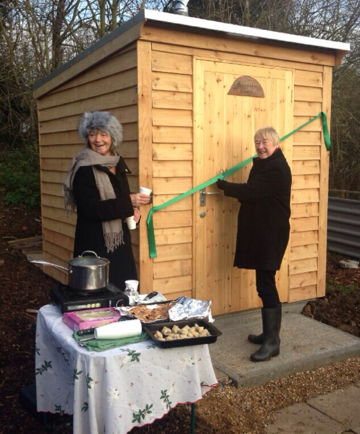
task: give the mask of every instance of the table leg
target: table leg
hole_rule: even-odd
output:
[[[194,434],[195,432],[195,403],[192,403],[191,406],[191,434]]]

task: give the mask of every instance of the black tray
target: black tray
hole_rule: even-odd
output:
[[[192,319],[190,320],[186,320],[162,323],[147,324],[143,324],[143,328],[149,335],[160,347],[165,348],[169,348],[187,346],[197,345],[208,344],[216,342],[218,336],[222,336],[222,332],[220,331],[205,319]],[[172,341],[162,341],[157,339],[154,335],[156,331],[161,331],[163,327],[171,328],[176,325],[181,328],[187,325],[190,327],[194,326],[196,323],[200,326],[202,326],[210,332],[210,336],[171,340]]]

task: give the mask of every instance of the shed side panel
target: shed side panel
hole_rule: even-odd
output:
[[[154,193],[154,205],[158,205],[163,203],[191,188],[193,176],[192,167],[192,144],[193,140],[192,129],[193,124],[192,101],[192,56],[172,54],[151,50],[150,80],[151,104],[148,108],[151,112],[151,167],[152,185]],[[153,280],[153,290],[159,291],[169,298],[175,298],[180,295],[191,297],[193,293],[192,262],[193,241],[192,228],[192,200],[190,197],[154,214],[154,225],[158,257],[152,261],[151,276],[145,275]],[[141,244],[147,247],[142,250],[144,261],[148,263],[149,256],[147,240],[143,239]],[[139,113],[139,124],[145,114]],[[147,233],[144,229],[143,236],[147,238]],[[145,148],[140,155],[147,154]],[[145,43],[139,40],[139,46]],[[140,277],[143,281],[143,270]],[[149,271],[149,265],[144,268]]]
[[[289,302],[308,299],[323,295],[325,290],[326,256],[326,227],[328,171],[328,155],[324,143],[321,123],[319,118],[294,135],[293,171],[291,237],[291,258],[289,268],[290,281]],[[296,71],[294,96],[295,102],[294,127],[298,127],[323,110],[330,118],[331,84],[327,76],[329,67],[324,67],[321,74],[303,71]]]
[[[120,146],[119,152],[125,159],[132,173],[129,177],[130,186],[132,191],[138,191],[138,136],[137,79],[136,50],[133,46],[99,64],[53,91],[39,100],[39,122],[43,234],[43,253],[44,259],[67,267],[67,261],[72,257],[76,218],[74,214],[66,215],[63,200],[62,183],[66,176],[72,158],[84,145],[78,135],[77,128],[79,120],[84,111],[102,110],[109,111],[117,117],[124,127],[124,141]],[[67,275],[61,271],[46,266],[45,272],[62,283],[67,283]],[[134,235],[133,240],[133,247],[135,259],[139,257],[138,248],[138,236]]]

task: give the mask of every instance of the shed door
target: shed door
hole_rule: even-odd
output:
[[[250,157],[256,153],[253,141],[254,132],[262,126],[273,126],[281,136],[293,130],[293,107],[292,100],[293,78],[292,71],[242,65],[195,60],[194,104],[194,166],[195,186],[219,173],[221,169],[225,170]],[[206,205],[201,205],[199,192],[194,197],[195,246],[194,259],[194,277],[196,298],[212,301],[212,311],[215,315],[230,312],[234,312],[257,307],[261,305],[255,289],[255,272],[251,270],[241,270],[232,266],[236,244],[237,224],[239,205],[237,200],[225,197],[221,194],[206,195]],[[265,97],[233,95],[227,94],[238,77],[249,76],[260,84]],[[281,270],[277,275],[280,298],[285,303],[288,299],[288,262],[289,256],[287,252],[284,258]],[[250,164],[230,177],[229,182],[246,182],[251,168]],[[282,145],[287,160],[291,165],[292,147],[292,138],[288,138]],[[207,192],[218,192],[216,185],[207,187]]]

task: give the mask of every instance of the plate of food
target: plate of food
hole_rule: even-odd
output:
[[[164,321],[169,321],[169,314],[168,312],[171,307],[175,305],[177,301],[171,301],[159,303],[151,304],[140,304],[135,306],[123,307],[120,310],[121,313],[139,319],[142,323],[147,324],[155,322]]]

